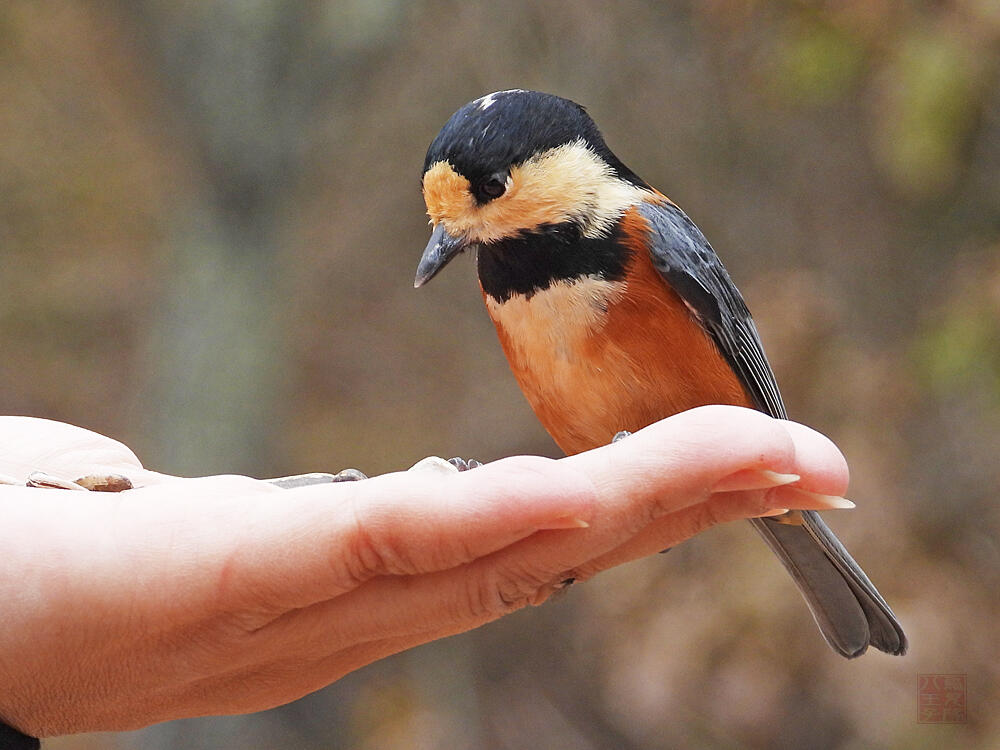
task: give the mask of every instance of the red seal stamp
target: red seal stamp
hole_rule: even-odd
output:
[[[918,674],[918,723],[967,723],[967,674]]]

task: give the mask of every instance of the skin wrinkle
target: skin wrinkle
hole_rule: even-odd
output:
[[[483,621],[492,620],[550,594],[554,578],[547,576],[543,582],[536,575],[528,587],[519,584],[515,574],[504,572],[492,572],[487,562],[495,555],[504,553],[506,545],[492,553],[438,572],[438,576],[448,576],[452,570],[469,566],[482,570],[484,574],[473,574],[468,578],[469,584],[461,595],[448,597],[449,602],[442,609],[452,612],[456,625],[470,614]],[[257,634],[266,637],[268,626],[282,629],[293,628],[295,620],[322,612],[326,607],[338,612],[352,598],[367,598],[367,588],[386,583],[404,588],[409,584],[406,577],[391,575],[371,578],[352,591],[342,594],[338,603],[323,601],[278,617]],[[550,479],[553,466],[561,466],[559,462],[537,457],[517,457],[496,463],[512,464],[518,468],[517,474],[511,475],[510,491],[513,495],[521,484]],[[598,502],[601,495],[590,474],[566,467],[573,475],[572,482],[568,478],[561,485],[574,488],[574,494],[586,495],[588,506]],[[351,624],[341,621],[340,625],[362,634],[366,630],[365,617],[361,621]],[[447,483],[459,491],[457,486],[469,475],[457,474]],[[393,625],[382,621],[381,628],[392,631]],[[504,499],[497,497],[497,503],[502,505]],[[396,635],[403,635],[406,629],[402,628]],[[359,610],[367,612],[368,608],[362,605]],[[565,533],[544,531],[536,533]]]
[[[554,518],[566,518],[567,511],[560,511],[571,500],[575,510],[570,515],[587,519],[597,500],[597,492],[589,477],[549,459],[538,457],[515,457],[502,460],[477,470],[480,477],[499,471],[505,478],[491,494],[490,501],[457,521],[462,527],[481,524],[489,517],[502,517],[521,504],[523,495],[558,473],[563,490],[557,497],[534,503],[529,524],[496,539],[496,550],[502,549],[529,536]],[[339,556],[328,558],[328,566],[341,587],[328,586],[316,591],[309,589],[291,599],[280,599],[277,605],[304,607],[356,588],[359,576],[367,580],[378,575],[400,575],[456,568],[471,560],[475,549],[481,557],[483,553],[475,539],[467,540],[469,547],[464,544],[441,549],[434,559],[422,559],[418,564],[411,560],[409,569],[394,566],[404,560],[393,561],[391,551],[383,548],[377,531],[393,521],[385,516],[388,508],[368,507],[360,520],[354,517],[353,501],[338,503],[336,513],[344,516],[344,530],[328,541],[327,549],[344,549],[344,545],[351,545],[352,529],[357,528],[370,539],[357,553],[369,562],[363,566],[355,565],[347,575],[343,573],[348,562]],[[413,509],[432,507],[435,503],[442,509],[458,504],[476,478],[467,472],[449,476],[432,495],[413,483],[413,478],[403,474],[368,480],[385,486],[389,492],[404,480],[413,495]],[[427,529],[418,517],[407,528],[410,544],[414,544],[414,535],[420,538],[420,549],[436,549],[441,541],[440,532],[428,536]],[[377,547],[378,561],[366,549]],[[381,564],[388,567],[372,571]]]
[[[537,568],[533,568],[518,561],[514,561],[498,572],[494,579],[486,581],[485,586],[494,586],[501,601],[516,608],[528,605],[536,606],[549,598],[556,590],[553,585],[559,578]]]
[[[337,549],[346,577],[340,585],[346,590],[352,590],[376,576],[388,574],[392,569],[390,561],[391,556],[386,554],[385,540],[373,534],[371,520],[364,517],[356,503],[350,503],[350,532],[346,537],[346,544]]]
[[[373,578],[386,575],[408,575],[419,573],[418,566],[401,554],[406,545],[402,542],[393,540],[379,530],[384,528],[383,509],[378,507],[363,507],[358,504],[359,495],[353,492],[342,506],[349,519],[346,527],[349,531],[340,533],[330,548],[329,564],[337,580],[330,594],[348,592],[356,589]]]
[[[543,601],[554,592],[554,583],[566,576],[544,576],[532,575],[529,582],[524,582],[521,571],[510,571],[508,565],[497,571],[489,564],[494,555],[502,555],[506,551],[502,549],[458,567],[463,568],[470,566],[472,575],[465,577],[466,584],[447,598],[445,603],[438,603],[434,610],[448,612],[456,625],[470,615],[478,621],[490,621],[518,608]],[[293,620],[318,613],[322,615],[323,609],[332,608],[331,616],[347,604],[351,598],[367,598],[367,587],[387,584],[405,587],[408,580],[399,576],[368,581],[354,591],[342,596],[340,603],[324,602],[279,618],[272,624],[278,628],[294,627]],[[360,621],[349,623],[340,620],[340,626],[363,633],[366,629],[365,616]],[[403,636],[407,629],[402,625],[397,633],[391,623],[381,622],[382,631],[394,632],[394,636]],[[437,576],[446,576],[450,571],[440,571]],[[545,534],[565,533],[544,531],[538,533]],[[361,605],[360,610],[367,611],[367,607]]]

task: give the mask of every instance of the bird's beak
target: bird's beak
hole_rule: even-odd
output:
[[[454,257],[469,247],[470,243],[465,239],[453,236],[446,231],[443,222],[439,222],[435,227],[418,265],[414,284],[414,288],[419,288],[430,280]]]

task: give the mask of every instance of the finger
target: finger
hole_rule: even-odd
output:
[[[470,601],[470,589],[442,590],[424,617],[446,609],[455,617],[498,616],[510,603],[536,599],[538,588],[626,543],[654,520],[704,501],[723,478],[755,466],[781,472],[796,471],[797,443],[815,440],[811,431],[796,431],[794,438],[781,422],[750,410],[733,407],[710,407],[669,418],[615,444],[555,462],[538,459],[498,463],[436,482],[417,483],[417,474],[389,476],[378,489],[381,496],[354,497],[342,507],[358,519],[354,527],[342,522],[320,536],[315,570],[306,565],[308,584],[294,590],[300,608],[351,590],[376,575],[439,571],[488,555],[497,569],[483,569],[471,592],[487,603]],[[399,618],[399,632],[405,631],[407,618],[419,620],[426,601],[410,595],[401,620],[394,609],[402,600],[365,602],[357,622],[359,635],[378,622],[385,624]],[[580,498],[586,498],[592,528],[568,533],[528,536],[549,518],[569,515]],[[802,450],[815,465],[843,460],[834,447],[824,460],[822,450]],[[312,530],[331,525],[329,505],[322,505],[326,520],[311,518],[308,512],[297,514]],[[699,531],[705,524],[681,525],[676,538]],[[331,567],[327,550],[352,550],[346,558],[336,556]],[[288,573],[280,571],[278,593],[288,589]],[[342,623],[357,615],[345,611],[337,616]],[[484,518],[482,508],[492,509]]]
[[[844,502],[842,498],[806,492],[793,487],[783,486],[766,490],[730,492],[714,494],[705,502],[686,508],[652,523],[624,544],[611,551],[567,572],[566,577],[577,581],[586,580],[603,571],[622,564],[658,553],[675,546],[720,523],[784,513],[788,510],[831,510],[831,503]]]
[[[599,555],[601,539],[593,540],[581,551],[573,538],[559,532],[540,532],[487,556],[457,568],[419,576],[375,578],[339,597],[285,614],[267,624],[254,635],[259,638],[252,650],[253,654],[278,656],[315,655],[337,643],[362,641],[376,634],[385,639],[408,639],[416,632],[440,632],[441,636],[477,627],[530,604],[539,605],[560,589],[567,578],[585,579],[609,567],[660,551],[718,523],[761,515],[775,507],[767,492],[736,492],[714,495],[710,503],[695,504],[657,520],[623,543]],[[580,535],[594,536],[588,529]]]
[[[795,449],[787,431],[764,414],[735,407],[710,407],[672,417],[615,444],[558,461],[527,457],[503,460],[471,472],[440,474],[418,471],[385,476],[350,485],[306,487],[289,491],[262,528],[275,532],[271,539],[297,540],[294,558],[264,538],[246,548],[264,552],[231,567],[244,573],[234,579],[237,588],[257,592],[264,617],[335,597],[378,575],[410,575],[448,569],[489,554],[544,528],[576,525],[599,509],[603,525],[610,535],[580,541],[569,560],[576,565],[614,547],[657,517],[704,499],[720,479],[747,466],[764,465],[779,470],[794,466]]]
[[[653,522],[623,544],[578,565],[569,557],[554,560],[551,551],[555,535],[542,532],[487,557],[453,570],[412,578],[378,578],[345,595],[283,616],[269,623],[260,634],[263,640],[277,646],[273,656],[312,655],[337,642],[362,640],[376,632],[386,638],[410,638],[413,632],[434,629],[449,633],[471,629],[530,604],[540,604],[559,589],[566,579],[585,580],[602,571],[676,545],[717,524],[766,515],[776,508],[809,509],[830,508],[814,495],[786,486],[763,491],[717,493],[705,502],[692,505]],[[253,654],[270,653],[256,645]],[[536,561],[540,552],[545,562]]]
[[[163,475],[147,471],[133,452],[122,443],[86,429],[65,423],[39,418],[16,416],[0,416],[0,473],[24,480],[33,472],[40,471],[68,480],[95,474],[120,474],[129,478],[135,486],[160,482],[169,478]]]
[[[609,446],[564,459],[574,465],[579,464],[598,486],[602,493],[617,495],[652,492],[662,497],[662,511],[671,512],[704,499],[726,477],[748,469],[765,469],[780,473],[794,473],[797,449],[792,436],[783,423],[755,410],[738,407],[712,405],[690,410],[653,424]]]
[[[791,437],[795,448],[795,471],[801,475],[801,481],[795,485],[808,491],[842,497],[847,491],[849,482],[849,469],[846,461],[837,447],[829,438],[806,426],[792,421],[781,421],[780,423]]]
[[[586,477],[557,461],[534,457],[517,457],[489,464],[470,472],[410,472],[385,475],[360,482],[319,485],[288,490],[255,505],[252,536],[229,564],[232,592],[251,591],[268,616],[335,597],[379,575],[412,575],[452,568],[489,554],[541,529],[581,529],[594,511],[595,490]]]
[[[557,532],[540,532],[496,553],[458,568],[415,577],[386,577],[373,579],[347,594],[276,618],[258,631],[252,653],[259,657],[288,658],[315,656],[337,643],[363,641],[374,633],[387,639],[410,640],[414,633],[435,633],[426,640],[469,630],[529,605],[539,605],[561,588],[565,579],[585,580],[602,571],[673,546],[718,523],[766,515],[779,503],[796,507],[780,490],[770,499],[767,492],[737,492],[714,495],[709,502],[688,507],[653,522],[626,543],[584,563],[577,563],[570,556],[554,563],[551,552]],[[802,506],[816,506],[808,500]],[[545,561],[538,563],[539,552]]]
[[[534,602],[540,603],[539,590],[544,589],[547,595],[555,590],[548,580],[540,583],[527,574],[512,572],[489,562],[490,558],[481,558],[468,564],[442,571],[414,576],[386,576],[375,578],[342,595],[282,614],[253,631],[248,654],[257,659],[308,658],[330,653],[346,644],[360,644],[376,639],[405,639],[421,633],[450,634],[475,628]],[[500,552],[520,547],[532,541],[533,536]],[[549,535],[563,532],[542,532]]]
[[[709,507],[704,502],[721,480],[752,467],[792,473],[843,460],[835,449],[824,458],[822,451],[801,450],[813,464],[797,466],[797,443],[815,440],[810,431],[796,431],[794,439],[782,422],[742,408],[703,409],[668,419],[614,444],[557,462],[587,477],[598,490],[590,528],[569,534],[562,532],[537,533],[454,570],[412,578],[375,579],[340,597],[279,618],[268,625],[279,641],[301,632],[323,634],[320,640],[332,641],[324,623],[336,623],[337,632],[357,639],[374,632],[390,638],[437,625],[472,627],[531,602],[544,601],[561,579],[600,568],[604,564],[633,558],[680,541],[718,522],[761,514],[777,506],[763,501],[764,493],[727,493]],[[499,463],[460,476],[469,479],[504,480]],[[544,482],[542,474],[532,478]]]
[[[57,476],[68,475],[82,476],[95,463],[133,469],[142,467],[137,457],[123,444],[88,430],[68,424],[33,417],[1,416],[0,421],[0,472],[16,476],[26,476],[33,471],[43,471]]]
[[[572,457],[566,461],[584,461],[595,483],[605,492],[645,492],[652,488],[663,495],[652,507],[654,513],[672,512],[706,499],[713,492],[747,490],[773,490],[771,497],[786,496],[784,507],[804,509],[828,509],[840,506],[820,497],[811,497],[809,493],[841,497],[847,488],[849,476],[846,460],[831,440],[814,430],[794,422],[773,419],[757,411],[729,406],[710,406],[687,411],[640,431],[608,448]]]
[[[672,547],[719,523],[765,515],[776,509],[825,510],[851,506],[841,498],[847,488],[849,472],[843,456],[832,441],[812,429],[790,421],[770,420],[774,426],[787,432],[790,442],[789,446],[782,445],[780,438],[767,431],[761,431],[760,436],[770,435],[772,442],[760,441],[761,453],[751,457],[751,467],[736,470],[715,484],[716,488],[724,488],[728,492],[712,494],[704,501],[657,520],[620,546],[571,572],[574,579],[586,579],[601,571]],[[792,464],[787,463],[787,447],[791,448]],[[713,420],[717,414],[707,416]]]

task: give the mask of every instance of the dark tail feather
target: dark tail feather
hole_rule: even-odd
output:
[[[778,517],[796,522],[782,523],[772,517],[751,519],[752,523],[792,576],[804,597],[825,639],[834,650],[848,658],[853,658],[865,652],[869,645],[889,654],[903,655],[907,648],[907,639],[893,612],[863,571],[816,512],[810,511],[792,512],[796,515]]]

